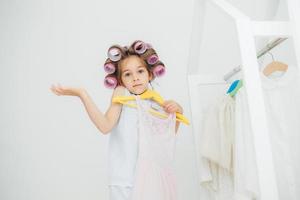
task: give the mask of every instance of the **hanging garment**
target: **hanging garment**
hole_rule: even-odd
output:
[[[150,107],[142,101],[137,94],[136,99],[138,107],[138,126],[139,146],[138,159],[136,169],[135,180],[131,198],[131,200],[176,200],[177,198],[176,177],[175,177],[173,161],[174,159],[175,143],[176,139],[175,130],[176,118],[175,114],[170,114],[166,120],[153,115],[148,112]]]
[[[235,118],[234,155],[234,180],[235,200],[248,200],[259,199],[259,187],[257,167],[255,156],[254,146],[253,139],[253,133],[251,127],[249,115],[249,111],[246,94],[244,88],[240,88],[235,97]]]
[[[264,96],[267,118],[268,125],[270,136],[274,165],[280,200],[284,200],[286,199],[293,200],[300,199],[300,123],[300,86],[299,73],[296,69],[296,66],[289,66],[286,72],[275,72],[267,77],[262,73],[261,74],[262,86],[264,90]]]
[[[201,151],[203,156],[221,166],[221,167],[230,171],[232,170],[232,151],[234,128],[234,100],[230,96],[224,95],[218,103],[217,105],[212,106],[204,122],[203,131],[203,138],[201,142]]]
[[[230,96],[224,95],[218,102],[216,105],[212,105],[207,115],[204,120],[202,135],[202,139],[200,142],[201,156],[208,160],[211,177],[211,179],[206,179],[202,184],[211,191],[211,196],[216,200],[232,200],[234,195],[233,186],[232,161],[233,136],[234,132],[234,100]]]

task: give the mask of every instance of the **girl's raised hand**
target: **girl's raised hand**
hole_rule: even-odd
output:
[[[176,102],[172,100],[168,100],[164,102],[163,107],[166,112],[171,113],[177,112],[182,114],[183,112],[183,110],[181,106]]]
[[[51,88],[50,88],[53,93],[59,96],[62,95],[79,96],[80,96],[80,95],[84,90],[83,88],[73,87],[62,86],[59,84],[55,85],[52,85]]]

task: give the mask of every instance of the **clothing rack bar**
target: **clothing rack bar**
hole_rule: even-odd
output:
[[[257,58],[259,58],[268,52],[272,49],[277,46],[288,38],[278,38],[268,44],[261,50],[258,53]]]
[[[257,53],[257,58],[259,58],[266,54],[268,52],[272,49],[280,44],[287,39],[289,38],[276,38],[276,39],[269,43],[262,49]],[[227,81],[234,75],[240,71],[241,71],[241,67],[240,65],[236,67],[226,74],[224,76],[224,80]]]
[[[226,74],[224,76],[224,80],[227,82],[232,76],[236,74],[240,71],[241,71],[241,66],[240,65],[236,67]]]

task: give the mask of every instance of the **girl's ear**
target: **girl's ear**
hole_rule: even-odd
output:
[[[123,86],[124,88],[125,86],[122,81],[121,79],[117,82],[119,82],[119,85]]]
[[[149,82],[153,80],[154,76],[152,72],[150,72],[149,75]]]

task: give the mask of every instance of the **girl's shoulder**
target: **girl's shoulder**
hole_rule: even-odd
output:
[[[118,86],[114,89],[113,96],[113,97],[118,96],[122,96],[126,95],[126,88],[122,86]]]
[[[110,101],[114,102],[114,98],[116,97],[125,96],[132,96],[132,95],[128,90],[128,89],[123,86],[117,86],[114,90],[112,96],[112,100]],[[131,102],[131,99],[130,101],[127,102],[129,103]],[[134,101],[136,100],[132,100],[133,101]]]

